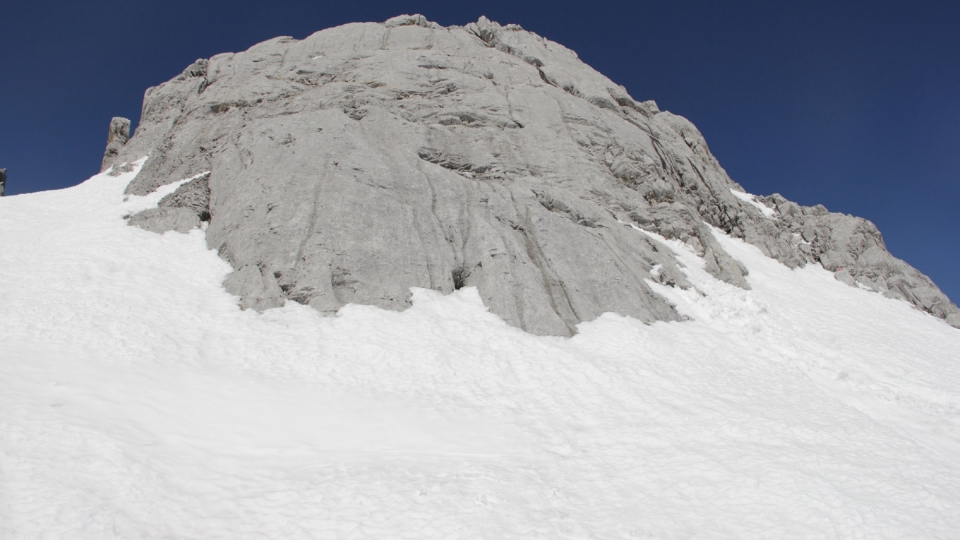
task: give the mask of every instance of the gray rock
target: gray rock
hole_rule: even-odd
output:
[[[392,28],[400,26],[409,26],[411,25],[434,29],[443,29],[437,23],[429,21],[421,14],[414,15],[401,15],[389,19],[383,24],[388,28]]]
[[[168,231],[173,231],[185,233],[200,226],[200,222],[195,213],[186,208],[172,208],[168,207],[151,209],[141,212],[131,217],[128,223],[133,226],[161,234]]]
[[[0,169],[0,196],[3,196],[7,179],[7,169],[3,168],[4,169]]]
[[[950,313],[945,319],[947,323],[956,328],[960,328],[960,313]]]
[[[107,146],[105,150],[101,167],[101,172],[105,171],[114,165],[115,159],[130,138],[130,129],[131,123],[129,119],[118,117],[114,117],[111,121],[108,136]]]
[[[210,201],[209,174],[204,174],[196,178],[184,183],[177,190],[161,199],[158,204],[158,208],[145,210],[131,217],[128,224],[162,234],[167,231],[172,230],[182,233],[199,226],[202,221],[210,221],[211,217],[209,206]]]
[[[513,25],[503,26],[483,18],[464,27],[442,28],[420,16],[402,16],[384,23],[351,24],[318,32],[303,40],[276,38],[241,52],[196,61],[175,79],[147,90],[138,131],[113,159],[117,164],[151,156],[126,191],[143,195],[169,183],[210,171],[200,182],[184,184],[156,210],[130,220],[160,230],[182,230],[208,216],[207,243],[237,270],[224,284],[247,308],[264,309],[292,300],[332,313],[350,301],[399,310],[409,305],[411,286],[447,292],[475,285],[488,308],[513,325],[538,334],[571,335],[578,323],[611,311],[649,322],[682,318],[651,289],[647,281],[690,287],[669,250],[628,224],[684,241],[705,259],[706,269],[717,278],[747,289],[746,270],[715,241],[710,226],[748,241],[792,268],[818,262],[845,279],[906,300],[932,314],[949,320],[958,310],[925,276],[888,254],[876,229],[867,221],[794,204],[777,195],[759,200],[774,211],[771,219],[730,191],[741,191],[714,158],[698,130],[686,119],[660,110],[653,101],[635,101],[625,90],[580,61],[572,51]]]
[[[210,199],[209,174],[204,174],[196,178],[183,184],[173,193],[162,198],[158,203],[158,207],[183,208],[189,209],[195,213],[200,221],[210,221],[211,217],[210,212]]]
[[[240,297],[240,304],[243,309],[256,309],[261,311],[267,309],[281,306],[285,303],[284,294],[274,275],[254,265],[247,265],[243,266],[228,276],[224,283],[225,290]]]

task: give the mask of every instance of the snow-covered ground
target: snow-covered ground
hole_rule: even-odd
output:
[[[0,538],[417,538],[957,538],[960,530],[960,332],[902,302],[844,285],[818,267],[791,271],[748,245],[716,233],[723,246],[749,269],[750,292],[714,280],[683,244],[659,239],[682,258],[696,291],[653,285],[692,320],[646,325],[611,313],[581,327],[573,339],[534,337],[508,326],[486,311],[473,288],[445,296],[417,289],[413,307],[402,314],[351,304],[332,319],[295,303],[260,314],[242,311],[220,285],[230,266],[206,248],[202,231],[158,235],[126,226],[122,216],[155,203],[162,194],[122,200],[131,173],[116,178],[100,175],[73,189],[0,198]]]

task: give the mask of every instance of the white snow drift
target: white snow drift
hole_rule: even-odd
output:
[[[414,306],[403,314],[350,304],[331,319],[296,303],[260,314],[241,310],[220,285],[231,267],[206,248],[202,231],[158,235],[125,225],[123,216],[154,204],[164,193],[123,201],[122,191],[134,173],[97,176],[75,188],[0,199],[0,537],[7,538],[837,538],[955,538],[960,524],[960,331],[899,301],[847,286],[820,268],[788,269],[748,245],[715,232],[718,242],[749,269],[750,292],[713,279],[684,244],[658,239],[681,258],[695,290],[652,285],[691,320],[647,325],[611,313],[585,324],[572,339],[534,337],[508,326],[485,310],[474,288],[446,295],[415,289]]]

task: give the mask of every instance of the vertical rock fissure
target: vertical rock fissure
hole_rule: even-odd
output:
[[[556,278],[542,249],[536,237],[534,224],[530,215],[530,209],[524,206],[525,222],[522,233],[527,254],[532,263],[537,267],[541,274],[546,292],[551,306],[556,314],[564,324],[571,335],[575,334],[575,326],[570,323],[571,319],[577,321],[581,320],[577,315],[570,301],[569,295],[562,283]],[[560,312],[562,307],[566,307],[567,313]],[[555,289],[558,285],[560,289],[560,295]]]

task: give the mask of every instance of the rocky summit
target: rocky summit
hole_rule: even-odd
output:
[[[130,223],[156,232],[187,231],[207,221],[206,242],[235,268],[224,284],[246,308],[267,309],[292,300],[331,314],[351,301],[400,311],[410,305],[411,286],[448,292],[476,286],[486,306],[509,323],[535,334],[569,336],[579,323],[611,311],[647,322],[681,320],[677,310],[649,288],[650,280],[683,288],[691,287],[673,255],[656,238],[681,239],[700,254],[710,275],[747,289],[746,268],[725,252],[714,236],[719,231],[746,241],[789,267],[820,263],[844,282],[901,299],[960,328],[959,310],[926,276],[889,253],[876,227],[868,220],[795,204],[780,196],[754,197],[727,176],[697,129],[684,118],[658,109],[654,101],[635,101],[628,92],[579,60],[575,52],[514,25],[502,26],[485,18],[465,26],[442,27],[417,15],[327,29],[300,40],[282,36],[243,51],[197,60],[176,78],[146,91],[139,127],[128,141],[129,121],[113,119],[103,168],[122,171],[139,158],[150,156],[126,192],[141,196],[173,182],[181,185],[155,208],[130,217]]]

